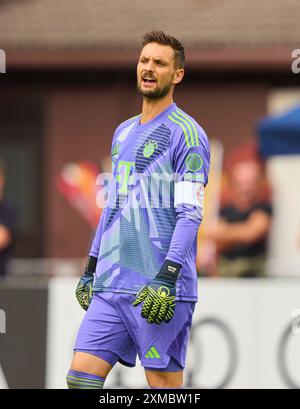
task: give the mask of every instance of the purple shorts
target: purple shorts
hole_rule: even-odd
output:
[[[107,361],[113,366],[118,361],[124,365],[132,367],[136,365],[136,358],[138,354],[143,368],[151,370],[180,371],[185,367],[186,351],[196,302],[177,301],[174,315],[169,323],[149,324],[141,315],[142,303],[135,308],[131,304],[136,296],[131,294],[104,292],[96,292],[80,326],[75,345],[74,351],[86,352],[98,356]]]

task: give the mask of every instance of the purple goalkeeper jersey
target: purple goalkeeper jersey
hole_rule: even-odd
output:
[[[176,284],[176,300],[197,301],[197,276],[196,267],[197,233],[203,214],[203,200],[204,188],[207,183],[210,163],[210,149],[208,139],[204,131],[194,119],[172,103],[169,107],[145,124],[140,124],[141,114],[120,124],[114,134],[112,144],[112,175],[109,181],[106,193],[106,201],[92,245],[90,255],[98,258],[93,290],[136,294],[142,286],[149,283],[158,273],[166,259],[181,264],[182,268]]]

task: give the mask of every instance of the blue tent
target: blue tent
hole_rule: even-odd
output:
[[[259,142],[260,152],[262,156],[266,157],[274,155],[283,155],[300,154],[300,105],[298,105],[291,110],[281,115],[268,117],[260,121],[258,125]]]

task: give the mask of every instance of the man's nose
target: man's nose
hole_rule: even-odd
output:
[[[149,73],[149,71],[153,72],[153,61],[149,60],[146,65],[145,68]]]

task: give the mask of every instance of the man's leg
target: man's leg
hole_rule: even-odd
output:
[[[103,378],[106,378],[111,369],[114,366],[107,361],[95,355],[83,352],[75,352],[71,366],[71,369],[77,371],[81,372],[85,372],[93,374]]]
[[[145,370],[146,377],[150,388],[182,388],[183,386],[183,371],[177,372],[167,372],[153,371],[149,371]]]
[[[175,359],[171,357],[168,365],[164,368],[158,368],[156,369],[148,367],[144,367],[147,380],[150,388],[183,388],[183,368]]]
[[[136,351],[122,320],[115,306],[118,296],[111,293],[101,294],[95,293],[88,309],[81,324],[77,337],[74,350],[75,352],[70,370],[67,376],[67,383],[69,388],[77,388],[81,389],[96,388],[103,388],[106,377],[112,368],[118,360],[125,365],[134,366],[135,364]]]
[[[145,374],[150,388],[183,388],[183,371],[185,364],[185,359],[193,313],[195,307],[195,303],[181,301],[177,303],[174,318],[168,323],[163,323],[159,325],[149,324],[145,321],[138,320],[141,327],[139,343],[140,357],[141,362],[145,370]]]
[[[107,361],[95,355],[83,352],[75,352],[71,366],[71,368],[67,376],[67,384],[70,389],[102,389],[106,378],[113,366]]]

